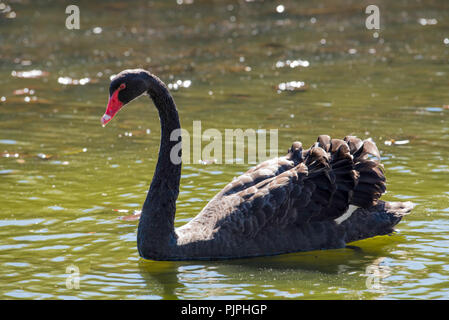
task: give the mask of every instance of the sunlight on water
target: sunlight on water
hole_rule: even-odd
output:
[[[65,8],[63,3],[57,5],[44,2],[3,1],[0,5],[0,85],[0,299],[364,299],[449,298],[449,219],[449,178],[447,61],[449,57],[448,22],[449,7],[446,1],[414,2],[412,8],[401,2],[381,1],[382,26],[376,36],[364,24],[364,7],[357,1],[346,1],[343,6],[327,0],[319,6],[313,1],[275,3],[268,1],[233,2],[177,1],[131,1],[83,3],[81,30],[68,30],[63,26]],[[177,103],[183,127],[191,132],[193,122],[200,120],[204,128],[228,128],[279,129],[279,153],[283,155],[296,139],[309,147],[321,133],[341,138],[349,134],[373,139],[379,146],[388,181],[387,200],[412,201],[418,205],[398,226],[398,233],[354,243],[354,247],[336,250],[298,253],[272,257],[220,262],[161,262],[140,260],[136,247],[137,220],[133,217],[143,203],[157,158],[160,128],[157,113],[145,97],[131,103],[104,129],[99,122],[107,106],[109,80],[123,69],[143,67],[154,72],[169,86]],[[249,165],[225,165],[213,161],[187,164],[183,168],[176,227],[193,218],[217,192],[236,176],[247,170]],[[79,288],[68,286],[67,279],[78,278]]]

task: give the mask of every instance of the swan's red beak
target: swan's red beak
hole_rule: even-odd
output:
[[[107,108],[105,113],[101,119],[102,125],[105,126],[115,115],[123,106],[124,105],[118,98],[118,94],[120,90],[121,89],[117,89],[110,97],[108,103]]]

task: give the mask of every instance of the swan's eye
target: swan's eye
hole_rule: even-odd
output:
[[[125,83],[121,83],[123,84],[120,84],[119,89],[122,90],[126,88],[126,84]]]

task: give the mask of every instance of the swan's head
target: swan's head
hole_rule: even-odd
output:
[[[105,126],[115,115],[121,108],[131,101],[147,92],[148,88],[148,72],[141,69],[134,69],[132,70],[125,70],[116,75],[111,82],[109,90],[110,95],[106,111],[101,120],[103,126]]]

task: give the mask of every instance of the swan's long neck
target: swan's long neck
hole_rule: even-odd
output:
[[[140,255],[145,257],[152,256],[162,256],[169,253],[168,250],[176,244],[176,237],[174,229],[174,222],[181,172],[181,163],[174,163],[171,158],[171,151],[176,145],[181,143],[180,135],[177,141],[171,141],[170,136],[174,130],[180,129],[180,122],[176,106],[167,88],[159,79],[151,75],[148,80],[149,86],[148,92],[158,110],[161,124],[161,136],[159,154],[157,163],[153,178],[145,201],[143,207],[138,229],[137,242]]]

